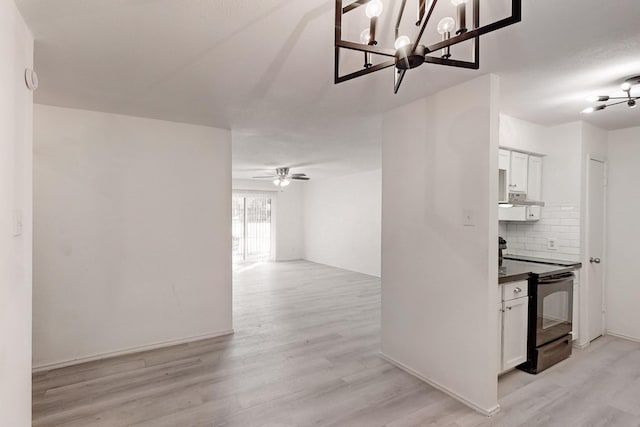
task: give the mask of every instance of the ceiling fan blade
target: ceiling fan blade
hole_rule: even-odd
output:
[[[279,177],[276,175],[272,175],[274,176],[255,176],[251,178],[253,179],[273,179]]]
[[[295,176],[303,177],[307,175],[303,173],[297,173],[289,175],[292,177],[297,177]]]
[[[309,177],[295,176],[291,176],[291,179],[296,180],[310,180],[310,178]]]

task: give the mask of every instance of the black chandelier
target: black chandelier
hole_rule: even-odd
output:
[[[600,104],[595,106],[589,107],[582,111],[584,113],[592,113],[596,111],[604,110],[605,108],[622,104],[627,104],[628,107],[633,109],[637,107],[637,102],[640,98],[640,96],[631,96],[631,90],[634,85],[640,84],[640,75],[627,79],[621,86],[622,91],[626,93],[626,96],[618,97],[606,96],[608,95],[600,96],[594,96],[587,99],[587,101],[594,103],[599,102],[604,102],[613,101],[607,104]]]
[[[426,63],[473,69],[479,69],[479,40],[480,36],[497,30],[521,21],[521,0],[511,0],[511,16],[480,27],[480,0],[449,0],[457,10],[457,29],[455,18],[447,17],[440,20],[436,29],[442,37],[441,41],[427,46],[419,44],[431,19],[438,0],[417,0],[417,15],[416,26],[419,30],[414,40],[399,32],[408,0],[402,0],[396,22],[394,38],[394,48],[378,46],[376,35],[378,20],[384,9],[382,0],[356,0],[343,7],[343,0],[336,0],[335,21],[335,84],[340,83],[390,67],[395,67],[394,80],[394,93],[397,93],[407,71]],[[363,6],[370,25],[361,32],[359,42],[343,40],[342,24],[344,15]],[[342,49],[364,52],[364,63],[361,69],[340,76],[340,56]],[[452,59],[451,46],[469,40],[473,42],[473,61]],[[467,28],[467,3],[471,3],[472,23],[471,28]],[[382,62],[374,63],[374,55],[386,57]]]

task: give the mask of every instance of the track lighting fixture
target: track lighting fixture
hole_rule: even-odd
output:
[[[637,100],[640,99],[640,96],[632,96],[631,91],[634,85],[640,84],[640,75],[629,78],[621,84],[621,90],[626,93],[626,96],[618,97],[614,97],[606,95],[598,96],[592,96],[587,99],[587,101],[592,103],[614,101],[608,104],[602,104],[589,107],[583,110],[582,113],[588,114],[596,111],[600,111],[612,106],[623,104],[627,104],[629,108],[633,109],[637,107]]]

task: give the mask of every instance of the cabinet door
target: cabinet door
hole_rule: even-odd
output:
[[[527,221],[527,206],[521,206],[507,207],[499,206],[499,221],[520,221],[522,222]]]
[[[511,152],[507,150],[501,149],[499,151],[499,201],[503,202],[507,202],[509,198],[508,194],[510,189],[509,185],[510,175],[509,171],[510,169],[510,160]]]
[[[513,192],[527,192],[528,168],[528,155],[523,153],[515,152],[511,152],[510,177],[509,189]]]
[[[542,178],[542,159],[541,157],[529,155],[528,160],[528,170],[527,195],[527,199],[532,200],[538,201],[542,200],[541,188]]]
[[[529,206],[527,209],[527,221],[535,221],[540,220],[541,216],[541,207],[539,206]]]
[[[499,169],[505,170],[507,171],[510,169],[511,153],[509,150],[501,149],[499,149]]]
[[[504,302],[502,349],[502,370],[504,371],[513,368],[527,360],[527,336],[528,314],[528,297],[524,297]]]

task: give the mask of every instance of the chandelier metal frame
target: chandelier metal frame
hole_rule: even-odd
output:
[[[427,11],[425,5],[425,0],[419,0],[419,14],[416,26],[420,27],[418,35],[412,43],[399,49],[380,47],[375,40],[367,44],[343,40],[342,35],[342,21],[344,15],[365,5],[373,0],[355,0],[344,7],[343,0],[336,0],[335,19],[335,63],[334,80],[336,84],[392,67],[396,68],[394,78],[394,93],[397,93],[407,71],[424,63],[436,64],[471,69],[479,69],[480,41],[480,36],[520,22],[522,18],[522,0],[511,0],[511,16],[480,27],[480,0],[471,0],[472,6],[472,29],[460,28],[453,37],[449,34],[441,41],[428,46],[421,45],[420,41],[429,23],[438,0],[432,0]],[[362,69],[344,75],[340,75],[340,54],[342,49],[359,51],[365,53],[365,64]],[[450,59],[450,47],[468,40],[473,40],[473,61]],[[400,27],[406,7],[407,0],[402,0],[395,26],[395,39],[398,39]],[[375,65],[368,61],[372,54],[391,58]],[[464,5],[458,5],[458,14],[460,22],[464,24]],[[371,18],[370,31],[375,35],[376,18]],[[443,49],[447,53],[441,56],[429,55]]]

